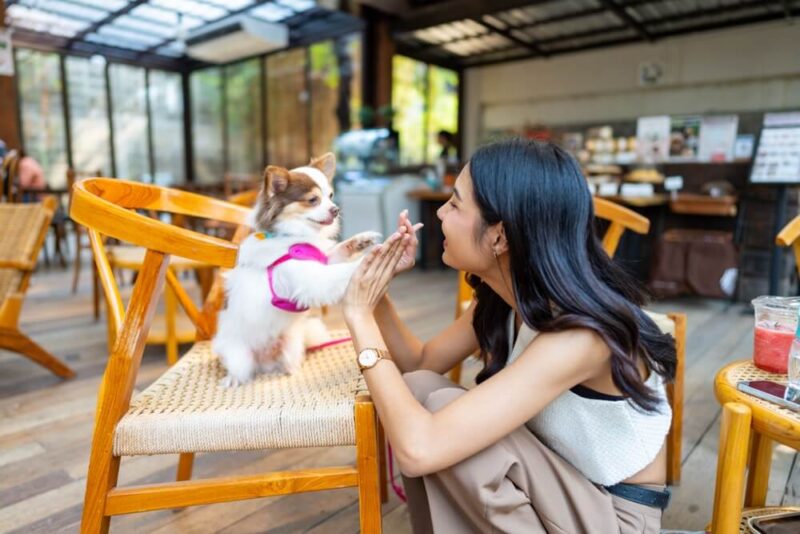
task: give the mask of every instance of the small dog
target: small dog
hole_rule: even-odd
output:
[[[305,166],[290,170],[275,166],[265,168],[263,187],[253,213],[255,232],[241,243],[236,267],[226,274],[227,307],[219,316],[218,329],[212,345],[227,371],[227,376],[222,379],[222,386],[230,387],[248,382],[257,370],[265,373],[296,372],[304,361],[305,347],[327,340],[327,333],[321,320],[308,317],[307,309],[334,304],[341,300],[350,279],[360,262],[360,253],[379,242],[380,236],[377,232],[364,232],[338,244],[333,239],[339,232],[339,209],[334,203],[331,182],[335,172],[335,156],[329,152]]]

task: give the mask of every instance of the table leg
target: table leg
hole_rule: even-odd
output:
[[[752,441],[748,466],[748,473],[746,487],[744,507],[759,507],[765,505],[771,466],[773,447],[773,443],[770,438],[754,432]]]

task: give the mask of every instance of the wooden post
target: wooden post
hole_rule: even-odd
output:
[[[21,142],[19,128],[16,81],[14,76],[0,76],[0,137],[6,144],[9,149],[21,149]],[[0,0],[0,30],[5,29],[5,0]]]
[[[364,104],[372,106],[376,113],[381,106],[390,105],[392,101],[392,58],[395,52],[395,45],[391,36],[390,17],[366,6],[362,6],[362,16],[367,22],[364,44],[363,97]],[[378,124],[382,123],[381,119],[377,118]]]

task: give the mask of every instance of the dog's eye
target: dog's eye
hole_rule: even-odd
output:
[[[314,206],[318,204],[319,204],[320,200],[319,197],[315,196],[311,196],[307,201],[310,205]]]
[[[334,193],[332,192],[329,194],[329,198],[332,200],[334,196]]]

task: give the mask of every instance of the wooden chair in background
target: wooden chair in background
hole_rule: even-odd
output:
[[[666,315],[648,312],[662,331],[671,334],[675,339],[678,358],[678,366],[674,383],[668,385],[667,391],[673,411],[672,426],[667,441],[668,465],[668,483],[673,485],[679,483],[681,469],[683,389],[686,328],[686,314],[674,313]],[[643,216],[629,209],[607,200],[596,197],[593,200],[596,218],[607,220],[609,224],[602,239],[602,247],[609,256],[613,257],[625,229],[641,234],[647,234],[651,222]],[[462,270],[458,274],[458,285],[456,303],[456,319],[466,311],[472,302],[474,294],[472,287],[466,282],[466,274]],[[461,379],[461,363],[448,372],[451,379],[458,384]]]
[[[4,202],[15,203],[21,201],[17,198],[18,190],[16,187],[17,173],[17,168],[19,161],[18,151],[11,149],[5,156],[2,161],[2,175],[4,179],[2,195]]]
[[[799,275],[800,273],[800,215],[792,219],[779,233],[776,237],[776,244],[785,247],[792,247],[795,258],[796,267]]]
[[[85,228],[73,221],[73,227],[75,248],[74,253],[72,291],[73,295],[77,292],[82,268],[82,254],[85,249],[91,251],[91,246]],[[81,172],[71,168],[67,170],[67,185],[69,204],[71,204],[73,186],[78,180],[90,177],[99,177],[103,175],[100,170],[93,172]],[[96,269],[92,260],[91,270],[92,272],[92,290],[94,318],[99,320],[100,308],[99,285]]]
[[[40,203],[16,204],[8,203],[0,204],[0,226],[3,230],[0,234],[0,349],[10,350],[21,354],[45,367],[60,377],[67,378],[74,376],[74,372],[62,362],[32,340],[19,329],[19,320],[21,309],[29,283],[56,207],[56,198],[48,196]]]
[[[227,268],[235,265],[239,242],[247,233],[248,208],[186,192],[120,180],[90,178],[76,184],[71,211],[72,218],[87,227],[102,283],[118,331],[100,389],[88,473],[81,532],[106,532],[114,515],[328,489],[358,487],[359,493],[361,532],[381,532],[378,432],[374,406],[363,388],[352,345],[347,342],[310,354],[299,374],[281,377],[263,376],[238,388],[226,389],[217,385],[224,372],[209,346],[224,295],[219,274],[201,310],[194,305],[168,266],[170,254]],[[355,465],[198,480],[190,480],[195,452],[355,445]],[[158,295],[166,283],[177,294],[177,299],[197,327],[199,340],[185,356],[138,396],[131,398]],[[180,453],[177,482],[125,487],[116,487],[121,456]],[[103,247],[103,234],[147,249],[129,304],[125,311]],[[240,226],[231,242],[208,236],[137,214],[136,208],[223,220]]]

